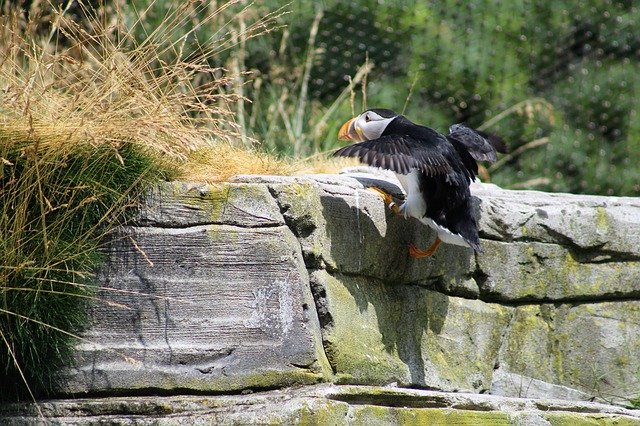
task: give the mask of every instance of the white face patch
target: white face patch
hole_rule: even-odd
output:
[[[366,111],[358,116],[354,123],[355,129],[362,141],[377,139],[382,135],[387,126],[395,117],[385,118],[372,111]]]

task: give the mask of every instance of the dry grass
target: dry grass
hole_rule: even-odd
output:
[[[327,159],[325,155],[318,155],[304,159],[278,158],[270,154],[246,148],[242,148],[228,144],[218,144],[194,152],[179,170],[177,178],[181,180],[207,182],[211,183],[229,180],[232,176],[241,174],[282,175],[296,175],[314,173],[337,173],[345,167],[359,164],[356,159],[346,158],[337,158]]]
[[[237,98],[219,89],[230,84],[231,77],[220,77],[198,86],[191,84],[200,73],[220,73],[201,64],[203,57],[161,65],[146,46],[135,46],[126,28],[116,29],[103,27],[97,17],[90,15],[94,20],[91,32],[60,14],[55,16],[56,30],[68,39],[64,47],[51,52],[51,46],[36,35],[21,33],[18,15],[3,18],[3,40],[10,40],[9,44],[2,46],[3,53],[0,68],[2,115],[0,122],[0,134],[3,140],[36,142],[41,150],[71,150],[82,144],[110,146],[116,151],[124,143],[134,144],[147,151],[178,160],[184,159],[189,152],[210,143],[214,139],[228,141],[238,137],[230,106]],[[178,16],[174,20],[167,25],[178,25]],[[152,39],[145,45],[154,46]]]

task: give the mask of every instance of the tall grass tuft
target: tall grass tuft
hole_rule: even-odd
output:
[[[146,10],[125,9],[128,2],[117,1],[96,9],[81,2],[67,2],[64,7],[48,10],[32,7],[28,14],[5,3],[0,20],[0,253],[0,398],[9,399],[55,394],[61,368],[72,362],[73,348],[79,333],[87,326],[86,303],[95,303],[93,273],[101,259],[100,248],[111,229],[126,220],[128,210],[135,207],[138,196],[151,183],[174,176],[194,150],[220,143],[231,144],[242,138],[235,121],[233,79],[222,69],[208,67],[206,57],[233,44],[226,22],[219,19],[226,6],[207,11],[199,10],[205,2],[188,1],[166,13],[161,28],[145,28],[140,17]],[[216,45],[185,57],[180,52],[190,33],[205,25],[215,26]],[[270,20],[268,16],[245,26],[244,39],[268,31]],[[190,22],[194,9],[204,16],[184,35],[185,22]],[[161,60],[165,51],[172,49],[174,61]],[[167,36],[177,30],[181,37]]]

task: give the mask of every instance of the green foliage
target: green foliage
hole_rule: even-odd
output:
[[[9,148],[5,143],[1,157],[5,160],[0,177],[0,249],[5,256],[0,274],[0,335],[3,341],[0,347],[0,399],[28,396],[29,389],[36,395],[53,393],[58,383],[60,368],[72,361],[73,338],[87,325],[86,304],[93,299],[93,273],[101,258],[99,248],[108,229],[123,218],[124,208],[152,178],[159,178],[156,166],[150,158],[131,146],[124,146],[117,155],[108,147],[78,147],[66,153],[23,149],[27,144],[15,144]]]
[[[348,79],[368,58],[374,68],[362,82],[367,85],[367,105],[403,110],[412,119],[443,131],[453,122],[464,122],[502,136],[515,154],[491,170],[491,179],[503,186],[583,193],[626,195],[640,195],[639,172],[640,146],[640,72],[640,9],[629,2],[616,1],[568,0],[549,2],[477,0],[412,1],[404,2],[359,0],[351,3],[302,1],[290,6],[291,14],[279,18],[288,29],[271,33],[266,49],[268,60],[245,64],[258,72],[244,93],[254,102],[247,107],[246,133],[261,142],[265,148],[285,154],[301,155],[336,148],[335,131],[351,112],[346,98],[337,107],[332,103],[349,85]],[[287,118],[303,103],[306,119],[301,134],[288,135],[285,131]],[[313,51],[311,71],[305,100],[300,100],[305,61]],[[324,136],[313,135],[318,116],[323,115],[334,105],[332,113],[323,126]],[[314,43],[310,44],[309,30],[319,9],[322,13]],[[285,2],[271,1],[257,3],[265,10],[272,10]],[[361,97],[357,92],[355,113],[361,110]],[[295,142],[303,146],[293,150]],[[528,108],[513,108],[522,104]]]
[[[502,136],[515,154],[491,169],[491,179],[502,186],[601,194],[640,195],[637,163],[640,159],[640,72],[640,8],[627,1],[565,0],[550,2],[478,0],[406,1],[355,0],[347,3],[336,0],[310,1],[261,0],[249,5],[241,1],[179,3],[168,0],[148,0],[121,4],[126,25],[142,46],[152,33],[162,61],[191,56],[204,49],[209,66],[231,69],[238,76],[220,91],[242,98],[234,114],[245,145],[258,144],[265,150],[286,156],[304,157],[338,147],[335,134],[341,123],[367,105],[401,110],[416,121],[444,131],[454,122],[463,122]],[[373,69],[354,79],[367,60]],[[166,21],[177,23],[177,31],[166,31]],[[204,81],[216,76],[203,73],[195,78]],[[538,98],[545,102],[545,108],[536,108]],[[533,108],[513,108],[523,102]]]

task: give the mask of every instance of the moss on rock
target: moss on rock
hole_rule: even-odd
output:
[[[640,262],[635,261],[613,262],[590,262],[588,256],[559,245],[534,242],[527,243],[511,242],[485,241],[483,245],[484,253],[478,255],[478,267],[488,277],[481,284],[481,291],[486,297],[501,300],[521,301],[542,300],[561,300],[572,298],[602,297],[608,295],[634,294],[640,292]]]
[[[323,337],[328,357],[341,382],[381,384],[395,382],[408,385],[431,386],[443,389],[463,389],[477,391],[489,389],[493,368],[499,348],[502,330],[509,321],[510,309],[478,301],[451,297],[419,287],[404,287],[390,286],[380,281],[343,275],[333,276],[322,270],[311,275],[316,286],[323,286],[326,292],[326,309],[332,321],[324,326]]]

